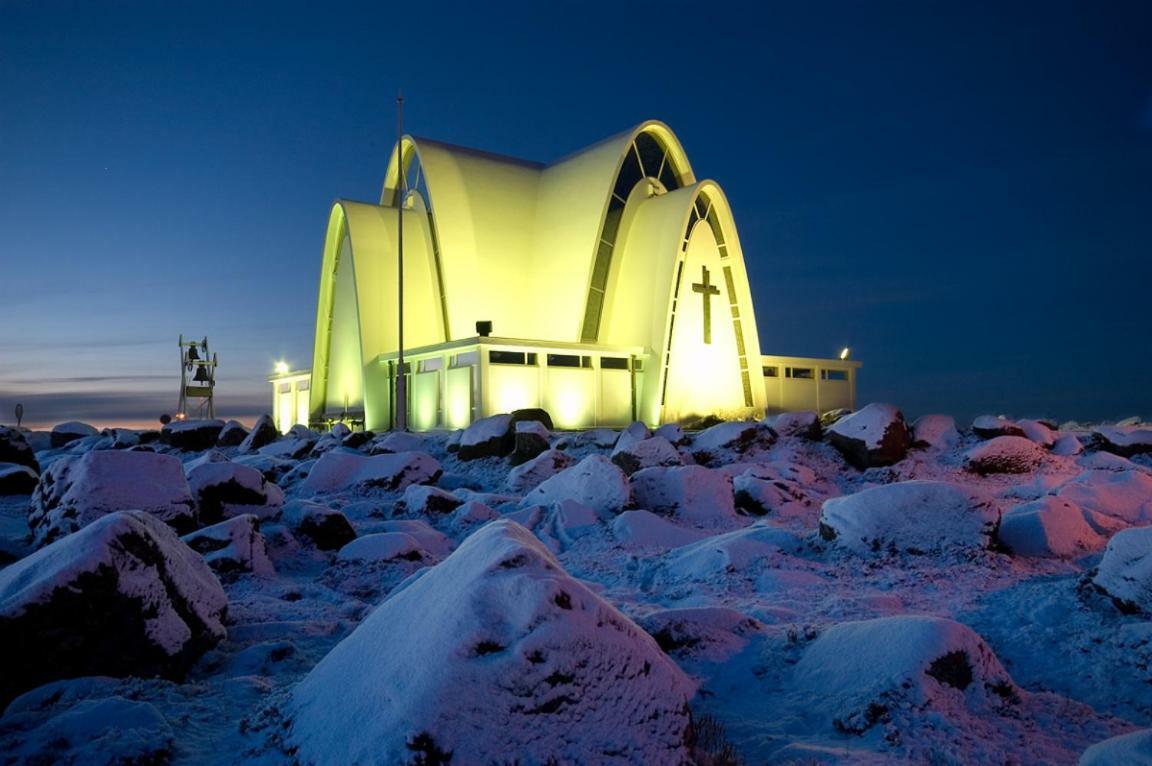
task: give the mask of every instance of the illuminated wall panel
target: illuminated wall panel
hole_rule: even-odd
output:
[[[410,397],[412,404],[409,413],[409,419],[410,427],[414,430],[422,431],[431,430],[437,427],[439,419],[440,371],[435,370],[427,372],[417,373],[411,377],[411,392]]]
[[[595,423],[596,371],[590,368],[573,368],[549,367],[546,371],[546,383],[544,397],[544,407],[550,414],[556,427],[560,429],[571,429],[585,427]]]

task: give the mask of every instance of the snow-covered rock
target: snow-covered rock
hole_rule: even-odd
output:
[[[309,539],[319,550],[338,550],[356,538],[356,532],[344,514],[337,510],[312,502],[295,500],[288,503],[283,508],[282,521],[299,534]]]
[[[502,457],[510,453],[514,447],[514,438],[511,433],[512,415],[507,413],[501,413],[475,420],[465,428],[460,440],[457,455],[462,460],[470,460],[488,457]]]
[[[0,703],[15,694],[54,679],[86,675],[179,676],[195,658],[226,636],[222,622],[228,598],[201,556],[184,544],[167,525],[145,512],[125,511],[109,514],[0,571]]]
[[[53,463],[44,473],[33,497],[28,522],[37,544],[42,545],[75,531],[111,512],[132,509],[144,511],[168,523],[178,531],[190,531],[195,524],[194,501],[179,460],[169,455],[129,451],[94,451],[78,456],[66,456]]]
[[[240,446],[249,434],[249,430],[236,420],[228,420],[217,436],[216,446],[221,447],[236,447]]]
[[[1140,471],[1130,470],[1120,471],[1090,470],[1084,472],[1058,489],[1057,496],[1073,503],[1088,512],[1117,520],[1127,525],[1143,525],[1152,524],[1152,475]],[[1105,520],[1090,519],[1094,526]]]
[[[1031,472],[1042,464],[1046,452],[1042,447],[1023,436],[1006,435],[994,437],[971,448],[964,453],[964,465],[967,470],[983,475],[1006,473],[1018,474]]]
[[[385,532],[366,535],[352,541],[341,548],[336,555],[338,560],[348,562],[367,562],[378,563],[401,559],[408,561],[422,561],[429,555],[414,537],[402,532]]]
[[[259,470],[266,480],[272,483],[280,484],[283,478],[297,467],[297,463],[290,460],[257,454],[245,454],[233,457],[231,461],[237,464],[250,466]]]
[[[1109,452],[1125,457],[1152,452],[1152,428],[1146,427],[1103,427],[1094,430],[1093,434],[1100,448]]]
[[[793,503],[797,503],[807,506],[811,501],[797,482],[776,477],[770,478],[761,478],[756,470],[747,470],[732,478],[735,504],[740,511],[753,515],[762,515],[778,511]]]
[[[179,420],[165,425],[161,430],[161,442],[177,449],[188,451],[197,451],[204,450],[214,447],[225,424],[222,420]]]
[[[826,430],[829,442],[842,453],[849,463],[860,469],[891,465],[903,459],[911,443],[911,438],[902,412],[892,404],[872,403],[859,410],[838,420]]]
[[[1062,433],[1057,435],[1051,447],[1051,453],[1062,456],[1075,456],[1081,454],[1084,449],[1083,444],[1075,434],[1071,433]]]
[[[26,465],[0,462],[0,496],[19,495],[27,495],[33,493],[39,481],[39,477],[36,471]]]
[[[412,484],[433,483],[443,471],[439,462],[424,452],[403,452],[371,456],[340,450],[323,454],[301,485],[301,490],[306,493],[318,493],[379,488],[390,490],[402,490]]]
[[[1152,729],[1142,729],[1137,731],[1117,736],[1095,744],[1087,748],[1079,760],[1078,766],[1146,766],[1152,766]]]
[[[1020,691],[985,641],[969,627],[940,617],[905,615],[834,625],[812,642],[794,669],[793,684],[810,695],[813,708],[823,714],[834,727],[842,732],[862,733],[886,718],[889,712],[906,706],[946,713],[954,700],[977,712],[994,712],[1006,709],[1019,699]]]
[[[283,493],[277,485],[267,481],[261,472],[255,468],[229,461],[218,453],[207,453],[206,458],[184,465],[189,488],[195,498],[201,523],[212,524],[228,516],[243,514],[256,507],[260,516],[274,515],[285,500]]]
[[[243,453],[255,451],[278,440],[281,435],[270,415],[264,413],[257,420],[248,434],[239,445],[239,451]]]
[[[520,465],[532,459],[549,449],[550,432],[541,422],[534,420],[527,420],[514,423],[514,448],[510,458],[511,465]]]
[[[755,447],[769,448],[775,440],[775,433],[769,428],[761,423],[752,421],[730,421],[716,424],[696,434],[692,440],[691,451],[698,461],[705,463],[713,460],[723,453],[743,453]]]
[[[696,465],[688,466],[646,468],[631,476],[633,494],[636,505],[660,514],[672,516],[681,521],[699,527],[728,527],[737,519],[732,480],[722,472]]]
[[[38,475],[40,471],[40,466],[33,449],[23,432],[15,428],[0,426],[0,463],[6,463],[26,466],[30,468]]]
[[[508,514],[504,518],[515,522],[530,530],[553,551],[558,552],[565,550],[575,543],[578,539],[592,534],[598,531],[604,519],[601,512],[573,500],[564,500],[549,507],[535,506],[518,510]]]
[[[452,513],[463,503],[462,499],[451,493],[437,487],[426,485],[411,484],[406,488],[400,502],[405,513],[412,515],[432,516]]]
[[[1024,419],[1017,422],[1024,436],[1033,442],[1047,449],[1051,449],[1056,440],[1056,436],[1053,430],[1044,423],[1036,420]]]
[[[508,474],[505,484],[509,491],[516,493],[524,493],[529,492],[545,480],[572,466],[576,461],[567,453],[556,449],[550,449],[538,455],[534,458],[513,468]]]
[[[71,421],[55,425],[51,432],[51,448],[58,448],[63,447],[72,442],[85,437],[97,436],[100,432],[95,427],[89,424],[77,421]]]
[[[261,455],[291,460],[301,460],[310,455],[319,441],[319,437],[304,429],[304,432],[290,433],[278,440],[265,445],[257,449],[257,453]]]
[[[165,764],[171,762],[177,748],[174,730],[156,706],[147,702],[114,696],[61,703],[59,699],[65,691],[64,682],[55,682],[13,700],[0,724],[0,735],[17,730],[20,734],[7,740],[7,747],[1,757],[6,764],[50,764],[54,766],[125,766],[129,764]]]
[[[813,411],[798,411],[784,413],[765,419],[764,423],[781,436],[804,438],[814,441],[818,441],[822,438],[823,432],[819,415]]]
[[[869,488],[851,495],[827,500],[823,503],[820,519],[821,534],[840,545],[861,554],[900,551],[919,554],[954,548],[986,548],[998,521],[998,511],[979,501],[961,486],[945,482],[916,480]]]
[[[632,491],[627,478],[622,471],[605,456],[594,454],[587,457],[577,464],[547,479],[526,495],[522,503],[524,507],[535,505],[549,506],[569,499],[600,512],[617,512],[632,502]]]
[[[612,454],[614,455],[631,447],[651,437],[652,433],[647,424],[639,421],[634,421],[621,431],[615,442]]]
[[[422,549],[437,557],[443,557],[448,555],[454,547],[452,540],[444,534],[435,529],[423,520],[413,519],[394,519],[382,523],[377,527],[380,532],[395,532],[409,535],[417,541]]]
[[[982,415],[975,418],[972,425],[972,431],[978,436],[984,439],[989,439],[1001,436],[1025,436],[1024,431],[1016,421],[1000,416]]]
[[[1089,525],[1081,508],[1068,500],[1048,495],[1039,500],[1014,507],[1003,515],[998,533],[998,541],[1016,555],[1046,557],[1077,557],[1102,549],[1105,540]]]
[[[449,526],[454,533],[465,536],[486,523],[500,517],[500,514],[486,504],[476,499],[471,499],[464,502],[453,514]]]
[[[453,555],[389,597],[315,667],[294,690],[287,710],[291,723],[285,735],[303,764],[442,762],[488,764],[514,757],[522,763],[689,764],[687,703],[694,685],[660,650],[652,638],[580,582],[567,575],[556,560],[528,531],[508,521],[497,521],[472,534]]]
[[[675,446],[683,446],[689,443],[690,440],[680,425],[675,423],[669,423],[659,426],[653,433],[654,436],[659,436],[667,440]]]
[[[673,581],[729,581],[734,577],[753,577],[766,569],[774,569],[776,564],[782,562],[784,556],[799,553],[804,544],[793,532],[760,524],[754,525],[723,534],[705,538],[677,549],[667,559],[664,573],[666,578]]]
[[[222,575],[240,572],[251,572],[257,575],[269,577],[275,574],[274,566],[268,556],[265,541],[260,531],[260,521],[254,514],[243,514],[185,535],[181,538],[185,544],[202,555],[211,568]]]
[[[619,514],[612,522],[613,536],[622,547],[629,549],[672,549],[695,542],[705,537],[708,533],[699,530],[687,528],[647,510],[631,510]]]
[[[960,441],[960,434],[956,426],[955,420],[952,416],[939,414],[932,414],[919,417],[912,425],[912,447],[941,450],[953,447]]]
[[[666,438],[655,436],[637,441],[630,441],[622,446],[621,443],[626,441],[623,435],[611,455],[612,462],[619,466],[625,473],[630,475],[644,468],[676,466],[683,465],[683,459],[677,449]]]
[[[739,652],[748,644],[750,637],[763,633],[765,626],[761,622],[734,609],[723,607],[698,607],[660,610],[644,617],[640,623],[665,652],[682,657],[697,657],[720,663]]]
[[[109,440],[107,445],[112,449],[127,449],[138,446],[141,442],[139,433],[135,430],[123,428],[112,428],[110,429],[105,429],[101,432],[101,436]]]
[[[425,441],[423,437],[415,433],[400,431],[393,431],[378,436],[373,439],[368,451],[370,455],[384,454],[425,450]]]
[[[1152,525],[1121,530],[1111,538],[1092,581],[1095,586],[1112,598],[1113,602],[1124,612],[1152,614]]]

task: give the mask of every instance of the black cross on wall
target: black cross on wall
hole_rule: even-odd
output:
[[[702,282],[692,284],[692,290],[702,294],[703,302],[703,331],[705,344],[711,344],[711,319],[710,300],[712,296],[721,294],[719,288],[714,285],[710,284],[708,269],[702,265]]]

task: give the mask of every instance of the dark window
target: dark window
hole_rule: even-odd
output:
[[[547,354],[547,365],[561,367],[581,367],[581,357],[577,355],[555,354]]]
[[[630,145],[622,164],[614,191],[621,198],[626,200],[634,187],[644,177],[634,145]]]
[[[664,149],[650,133],[640,133],[635,141],[643,171],[646,176],[657,177],[665,154]]]
[[[603,291],[593,286],[589,291],[588,296],[587,307],[584,324],[582,330],[582,339],[587,342],[594,342],[597,338],[604,295]]]
[[[536,365],[536,354],[522,352],[491,350],[489,353],[489,362],[493,364],[520,365]]]
[[[625,203],[617,197],[613,195],[609,203],[608,210],[606,214],[602,239],[607,242],[614,244],[618,233],[620,224],[624,211]]]
[[[779,376],[779,368],[776,366],[763,366],[763,377],[770,377],[774,378]]]
[[[848,378],[847,370],[833,369],[831,370],[821,370],[821,377],[823,380],[846,381]]]
[[[639,372],[643,371],[643,360],[639,359],[634,360],[633,369],[634,371]]]
[[[814,379],[814,370],[811,368],[798,368],[788,367],[786,370],[786,377],[794,379],[805,379],[809,380]]]
[[[605,369],[628,370],[628,359],[620,357],[602,357],[600,361],[601,368]]]
[[[670,156],[666,161],[663,169],[660,173],[659,179],[668,191],[674,190],[680,187],[680,181],[672,164]]]
[[[592,286],[602,291],[605,290],[612,258],[613,250],[613,246],[607,243],[602,241],[599,245],[596,257],[594,263],[594,269],[592,277]]]

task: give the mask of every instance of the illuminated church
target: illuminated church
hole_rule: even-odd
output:
[[[560,429],[686,421],[709,415],[740,420],[788,410],[853,407],[857,361],[762,356],[744,258],[729,205],[717,182],[697,178],[678,139],[664,123],[650,121],[555,162],[543,164],[406,136],[391,156],[379,204],[339,200],[333,205],[324,242],[312,371],[283,372],[272,377],[275,421],[283,430],[298,422],[318,426],[338,421],[381,431],[394,425],[398,375],[405,374],[410,429],[462,428],[480,417],[521,408],[544,407]],[[397,252],[401,233],[404,264],[404,371],[398,369]]]

